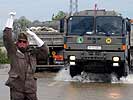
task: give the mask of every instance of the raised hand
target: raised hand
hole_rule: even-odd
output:
[[[32,36],[35,40],[37,45],[39,46],[37,47],[41,47],[44,43],[35,33],[31,31],[27,28],[27,31],[26,31],[28,35]]]
[[[16,12],[10,12],[9,14],[10,18],[14,18],[14,17],[16,14]]]
[[[31,29],[26,28],[26,30],[27,34],[31,36],[35,36],[36,34],[33,32],[29,30]]]
[[[9,18],[7,20],[5,27],[10,28],[14,27],[13,26],[14,17],[16,14],[16,12],[10,12],[9,14]]]

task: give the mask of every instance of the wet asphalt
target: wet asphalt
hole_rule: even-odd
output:
[[[37,78],[38,76],[37,85],[38,89],[37,93],[38,97],[38,100],[133,100],[133,75],[129,75],[128,78],[129,79],[123,79],[123,81],[110,83],[96,82],[88,82],[76,80],[71,79],[71,78],[67,72],[68,71],[63,70],[59,72],[53,72],[45,71],[37,73],[36,74]],[[8,77],[8,72],[9,68],[7,67],[0,67],[0,87],[1,85],[0,92],[0,100],[10,100],[9,97],[9,88],[4,85],[4,84]]]

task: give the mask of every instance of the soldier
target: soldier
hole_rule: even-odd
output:
[[[36,79],[34,75],[36,62],[36,54],[41,53],[41,55],[47,59],[48,51],[47,47],[43,41],[34,33],[29,30],[26,30],[28,31],[24,33],[20,33],[18,36],[18,40],[17,38],[16,45],[12,39],[12,33],[13,21],[15,14],[16,13],[11,12],[10,14],[10,18],[8,18],[5,28],[3,32],[3,38],[4,44],[7,50],[7,52],[10,62],[10,66],[9,77],[7,81],[6,80],[6,85],[10,87],[10,99],[13,100],[37,100],[37,93],[36,95],[37,88]],[[33,50],[29,50],[29,44],[28,39],[26,33],[27,33],[34,38],[35,42],[36,42],[39,49],[36,49],[36,52],[30,52]]]

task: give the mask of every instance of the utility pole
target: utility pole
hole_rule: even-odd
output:
[[[78,0],[70,0],[70,4],[69,11],[70,9],[69,14],[70,16],[74,14],[77,14],[78,12]]]

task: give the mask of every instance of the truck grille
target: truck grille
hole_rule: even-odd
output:
[[[110,68],[107,64],[106,62],[102,61],[87,61],[89,62],[85,62],[84,65],[84,71],[98,73],[107,73],[105,72],[109,73],[111,72],[110,69]]]
[[[83,53],[81,57],[83,60],[105,60],[106,59],[105,54],[101,53],[102,52],[93,51],[95,52],[90,51],[92,52],[88,51],[84,53]]]

